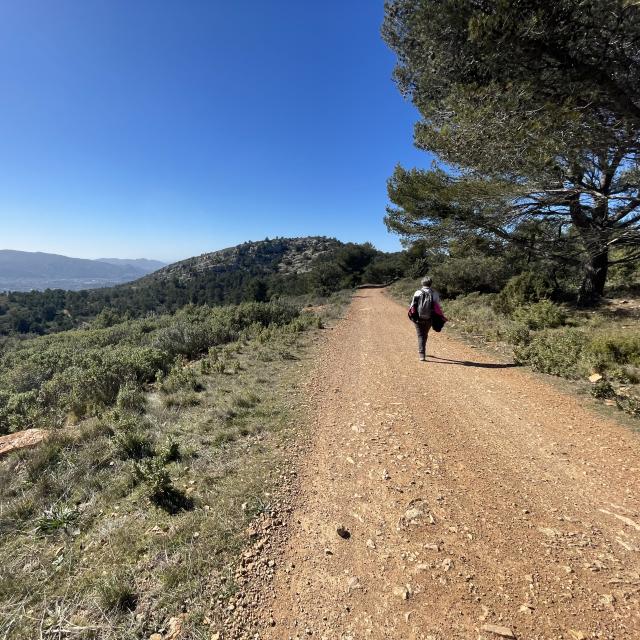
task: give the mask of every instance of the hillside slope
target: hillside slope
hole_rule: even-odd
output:
[[[188,304],[211,305],[268,300],[275,296],[295,296],[314,293],[325,294],[359,284],[365,278],[374,283],[402,273],[401,254],[384,254],[368,244],[346,244],[330,238],[310,237],[306,238],[287,238],[251,242],[185,260],[165,267],[136,281],[119,286],[80,292],[58,291],[15,293],[0,297],[0,336],[15,333],[45,333],[68,329],[93,320],[101,313],[100,324],[109,325],[125,317],[139,317],[147,314],[172,312]]]
[[[287,238],[250,242],[183,260],[166,266],[148,278],[142,279],[141,283],[175,278],[186,280],[213,273],[222,273],[239,270],[247,270],[268,275],[276,273],[283,274],[299,274],[309,272],[315,260],[342,246],[341,242],[331,238],[319,237],[303,237],[299,238]]]

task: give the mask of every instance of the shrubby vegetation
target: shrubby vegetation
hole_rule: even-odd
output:
[[[285,303],[254,303],[215,308],[189,306],[172,315],[128,321],[105,328],[90,327],[13,343],[6,347],[0,358],[0,433],[31,427],[57,427],[91,416],[99,415],[116,404],[126,410],[141,410],[144,405],[142,391],[151,384],[159,380],[163,391],[170,393],[178,387],[184,388],[192,373],[184,367],[182,359],[193,359],[214,347],[234,342],[250,327],[265,327],[286,325],[300,316],[297,309]]]
[[[20,451],[0,459],[0,597],[0,635],[15,638],[64,636],[69,628],[87,630],[86,637],[119,638],[147,637],[165,627],[168,619],[187,611],[183,624],[185,637],[210,636],[210,620],[218,624],[235,589],[232,567],[245,542],[243,533],[252,519],[275,508],[271,491],[286,463],[282,453],[288,450],[300,410],[291,415],[288,406],[301,374],[309,333],[336,316],[348,296],[315,301],[314,313],[284,302],[252,303],[213,308],[189,306],[176,313],[6,343],[0,359],[3,430],[35,426],[50,427],[51,435],[36,448]]]

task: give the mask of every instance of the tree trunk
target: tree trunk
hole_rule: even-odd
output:
[[[578,305],[585,307],[593,306],[598,303],[604,292],[607,276],[609,263],[608,248],[604,248],[597,252],[590,255],[586,263],[583,278],[578,297]]]

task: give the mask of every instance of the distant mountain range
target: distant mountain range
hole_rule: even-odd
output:
[[[105,258],[94,260],[75,258],[54,254],[11,250],[0,250],[0,291],[23,291],[51,289],[77,290],[110,286],[135,280],[165,266],[162,262],[144,259],[129,259]]]
[[[123,265],[120,261],[80,261],[87,270],[81,276],[93,287],[87,291],[72,291],[69,282],[70,274],[62,287],[45,291],[16,291],[15,273],[12,293],[0,296],[0,337],[13,334],[50,333],[90,324],[95,320],[98,327],[114,324],[125,318],[137,318],[148,314],[171,313],[187,305],[212,305],[235,304],[246,301],[266,301],[276,298],[294,298],[323,296],[342,289],[349,289],[362,283],[385,283],[405,273],[409,263],[406,251],[389,254],[377,250],[370,244],[343,243],[333,238],[321,237],[278,238],[246,243],[194,257],[168,265],[132,281],[109,287],[105,286],[106,278],[116,277],[112,271],[107,276],[94,270],[100,268],[133,268],[142,266],[138,261]],[[44,256],[39,267],[41,280],[36,289],[43,289],[44,271],[48,263]],[[119,272],[118,277],[131,279],[132,272]],[[156,263],[143,262],[142,267],[152,269]],[[3,271],[0,251],[0,284]]]

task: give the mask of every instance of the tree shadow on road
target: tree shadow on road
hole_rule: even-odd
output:
[[[429,355],[426,357],[432,359],[432,364],[446,364],[481,368],[496,369],[501,369],[518,367],[519,365],[512,363],[483,363],[464,360],[456,360]]]

